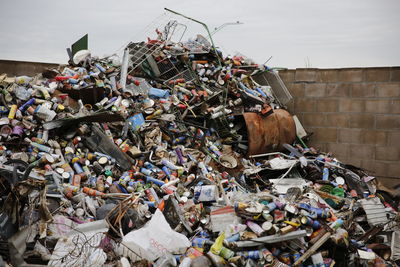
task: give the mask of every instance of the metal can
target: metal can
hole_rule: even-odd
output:
[[[104,193],[87,187],[84,187],[83,190],[83,192],[90,196],[100,196],[104,195]]]
[[[198,235],[199,236],[203,238],[209,238],[210,236],[210,234],[205,230],[203,230],[199,232]]]
[[[152,171],[146,168],[142,168],[141,167],[140,172],[146,175],[150,175],[148,176],[152,175]]]
[[[6,108],[8,107],[2,106],[0,106],[0,114],[5,114],[9,112],[10,111]]]
[[[154,202],[155,200],[154,196],[152,194],[149,189],[146,189],[145,192],[147,197],[150,202]]]
[[[161,163],[165,166],[172,170],[177,170],[178,168],[178,167],[167,159],[163,158],[165,159],[162,159]]]
[[[335,230],[339,229],[343,224],[345,222],[341,219],[337,219],[333,224],[332,222],[331,228]]]
[[[275,202],[271,202],[267,204],[267,208],[270,212],[276,209],[277,207],[276,203]]]
[[[321,228],[321,224],[317,221],[315,219],[315,221],[310,218],[306,216],[302,216],[300,220],[303,225],[309,226],[316,230],[320,228]]]
[[[165,184],[163,181],[156,179],[150,176],[146,176],[146,182],[149,183],[151,182],[159,186],[161,186]]]
[[[211,243],[210,239],[206,238],[194,238],[192,241],[192,246],[194,247],[203,248],[207,245],[210,245],[210,242],[212,245],[212,241]]]
[[[262,225],[263,230],[269,235],[272,235],[276,233],[276,230],[273,224],[269,221],[265,221]]]
[[[78,174],[77,174],[73,176],[72,183],[73,186],[80,187],[81,181],[81,176]]]
[[[296,227],[292,226],[293,225],[289,225],[287,226],[286,226],[280,229],[279,232],[279,233],[283,235],[293,231],[296,230]]]
[[[311,217],[315,219],[320,218],[321,218],[325,219],[330,217],[331,215],[329,211],[329,209],[325,209],[313,208],[311,211]]]
[[[17,105],[12,105],[9,112],[8,118],[10,119],[14,119],[14,118],[16,114],[17,109]]]
[[[229,259],[233,257],[235,253],[231,250],[225,247],[222,247],[220,251],[219,256],[223,257],[223,258],[228,260]]]
[[[104,171],[103,167],[101,166],[99,162],[95,161],[93,164],[93,168],[94,172],[98,175],[102,174]]]
[[[237,234],[233,234],[232,236],[226,238],[225,241],[228,242],[235,242],[240,240],[240,233],[235,233]]]
[[[262,235],[264,233],[264,229],[254,222],[250,221],[247,221],[246,224],[254,233],[258,236]]]
[[[64,195],[68,198],[72,198],[74,194],[78,192],[79,190],[79,188],[75,186],[69,185],[68,186],[64,186],[64,190],[63,191]]]
[[[291,260],[290,253],[286,252],[282,253],[281,253],[278,258],[279,258],[280,261],[286,264],[291,264]]]
[[[84,169],[84,174],[86,177],[90,177],[91,175],[90,168],[89,170],[88,166],[84,165],[85,166],[82,166],[83,171]]]
[[[98,156],[92,153],[88,153],[86,156],[86,158],[90,161],[92,161],[96,159],[97,157]]]
[[[61,174],[63,175],[62,176],[65,182],[67,179],[69,181],[71,177],[71,176],[69,172],[65,172]]]
[[[74,162],[76,163],[73,163],[73,168],[75,169],[76,173],[80,174],[84,172],[84,171],[81,166],[78,162]]]
[[[285,217],[285,216],[284,212],[283,212],[279,210],[275,210],[274,213],[274,222],[276,223],[284,221]]]
[[[273,216],[271,214],[270,215],[268,211],[264,211],[262,212],[262,216],[266,221],[271,222],[275,221],[274,220]]]
[[[247,259],[249,258],[255,260],[259,260],[262,256],[262,252],[258,250],[254,250],[250,251],[246,251],[238,252],[236,254],[243,257]]]

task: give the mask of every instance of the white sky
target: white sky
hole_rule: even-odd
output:
[[[211,29],[227,22],[242,21],[243,25],[228,26],[214,35],[215,44],[226,54],[238,51],[262,63],[271,56],[268,66],[293,68],[309,66],[323,68],[338,67],[389,66],[400,66],[400,0],[273,0],[240,0],[171,0],[167,1],[155,0],[140,1],[130,0],[70,0],[66,1],[52,0],[0,0],[0,59],[66,63],[67,59],[66,48],[86,33],[89,33],[89,47],[94,55],[102,56],[113,53],[130,39],[142,40],[151,32],[148,26],[159,24],[168,17],[160,17],[166,7],[205,22]],[[187,23],[190,29],[197,32],[196,23]]]

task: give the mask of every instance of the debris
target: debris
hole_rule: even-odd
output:
[[[361,199],[359,200],[366,214],[368,222],[371,226],[386,224],[388,222],[384,205],[382,204],[380,199],[376,197],[374,198],[370,197],[366,199]]]
[[[190,245],[189,240],[184,235],[177,233],[172,230],[159,209],[158,208],[148,224],[140,229],[131,232],[124,236],[120,246],[122,250],[122,255],[127,256],[134,262],[141,259],[146,259],[150,261],[154,261],[158,258],[168,253],[183,254]]]
[[[101,247],[101,242],[106,238],[105,234],[108,230],[108,226],[105,220],[97,220],[99,221],[90,222],[80,225],[74,228],[65,236],[60,238],[56,245],[49,261],[48,266],[67,266],[71,265],[82,266],[103,266],[107,258],[106,254]]]
[[[363,265],[395,266],[400,261],[398,204],[379,185],[376,179],[362,169],[341,162],[332,155],[306,146],[307,133],[298,119],[286,110],[285,106],[292,97],[279,77],[278,71],[255,63],[244,55],[224,56],[201,34],[188,41],[173,41],[172,36],[187,26],[171,21],[162,29],[155,29],[155,37],[144,42],[130,43],[124,49],[122,61],[115,57],[99,58],[93,56],[87,46],[87,35],[83,40],[83,50],[71,51],[69,64],[34,76],[9,77],[0,74],[0,254],[0,261],[17,266],[36,264],[52,266],[210,266],[334,266]]]

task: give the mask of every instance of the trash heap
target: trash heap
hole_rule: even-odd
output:
[[[390,197],[379,195],[376,180],[362,169],[340,162],[330,154],[307,147],[301,138],[297,138],[293,119],[278,98],[274,82],[259,84],[252,77],[263,72],[279,80],[277,71],[255,64],[244,56],[223,57],[203,36],[184,43],[172,43],[159,34],[158,39],[128,44],[121,62],[115,57],[93,58],[87,50],[79,51],[71,60],[69,65],[47,70],[33,77],[23,76],[14,77],[0,76],[1,142],[0,155],[0,249],[1,261],[9,266],[251,266],[395,266],[400,257],[397,206],[390,206]],[[286,125],[286,130],[279,131],[279,124],[269,124],[268,119]]]

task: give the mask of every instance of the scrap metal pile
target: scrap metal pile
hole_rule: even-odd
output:
[[[0,146],[0,253],[3,263],[12,266],[280,266],[395,266],[400,256],[397,208],[377,193],[376,179],[361,169],[342,163],[331,155],[307,147],[296,134],[295,120],[284,108],[288,94],[276,71],[260,66],[243,56],[224,57],[202,35],[183,43],[170,42],[160,31],[156,39],[127,45],[121,62],[114,57],[100,59],[83,50],[74,55],[69,65],[47,70],[36,76],[0,77],[1,95]],[[266,83],[260,84],[255,81],[255,75],[262,75]]]

